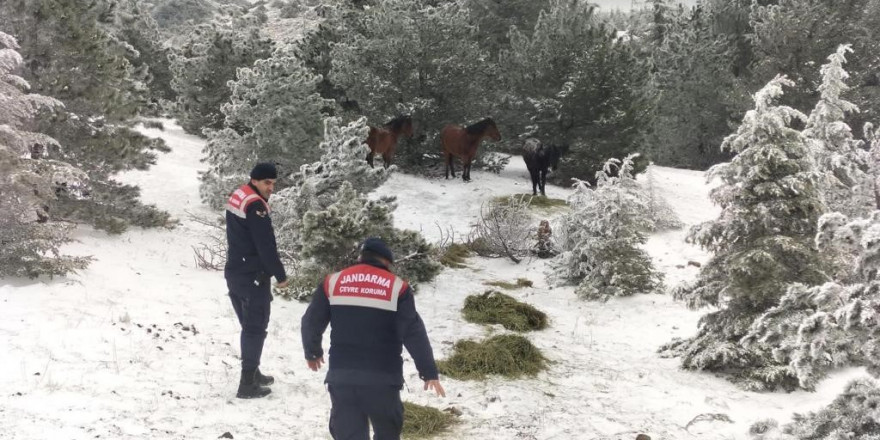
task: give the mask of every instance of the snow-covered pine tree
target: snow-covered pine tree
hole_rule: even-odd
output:
[[[381,185],[395,168],[371,167],[363,160],[368,150],[364,142],[368,130],[365,117],[343,126],[338,118],[327,118],[325,122],[325,135],[320,147],[323,151],[320,161],[305,165],[292,178],[292,186],[275,194],[274,205],[275,218],[281,220],[276,229],[279,247],[289,258],[293,268],[291,287],[282,294],[298,299],[307,298],[322,276],[353,262],[360,244],[367,236],[378,236],[386,240],[396,257],[395,272],[415,284],[432,279],[440,270],[432,248],[417,232],[394,229],[392,212],[395,207],[393,197],[382,197],[372,201],[367,194]]]
[[[694,227],[687,239],[714,253],[694,283],[677,288],[674,294],[693,308],[712,306],[720,308],[700,318],[698,335],[687,340],[674,341],[663,348],[669,354],[682,356],[682,367],[729,373],[750,389],[771,389],[778,385],[790,388],[798,386],[795,376],[789,365],[773,360],[770,346],[756,344],[746,347],[740,341],[756,318],[776,304],[789,284],[797,282],[815,286],[826,281],[825,264],[812,242],[818,218],[824,210],[817,185],[818,177],[810,151],[801,132],[789,127],[794,119],[806,121],[806,116],[791,107],[774,105],[785,87],[793,84],[783,76],[778,76],[755,94],[755,109],[748,111],[736,132],[726,137],[721,147],[737,154],[731,162],[715,166],[707,173],[710,178],[719,178],[722,184],[711,192],[711,200],[723,208],[719,218]]]
[[[174,101],[176,95],[171,87],[172,75],[170,69],[169,48],[164,45],[157,22],[150,14],[147,5],[137,0],[117,0],[116,19],[113,28],[113,34],[120,40],[129,46],[128,59],[135,70],[146,70],[145,84],[148,89],[149,110],[154,114],[161,111],[160,104],[164,101],[170,103]]]
[[[89,175],[89,198],[79,198],[63,192],[51,203],[51,217],[87,223],[112,232],[120,232],[131,224],[147,227],[167,224],[168,214],[138,201],[139,188],[132,186],[122,185],[112,179],[112,174],[129,169],[145,169],[156,160],[153,151],[169,151],[162,140],[144,137],[129,127],[146,101],[146,86],[126,58],[129,51],[124,43],[109,33],[114,17],[114,3],[107,0],[84,2],[72,0],[9,0],[0,2],[0,26],[18,37],[22,50],[28,57],[21,70],[22,77],[30,83],[34,92],[61,100],[66,106],[46,111],[36,118],[36,131],[47,134],[63,145],[63,149],[47,148],[45,158],[74,164]]]
[[[261,26],[266,21],[263,15],[256,13],[245,13],[239,8],[230,7],[224,10],[229,14],[221,16],[209,23],[200,25],[191,30],[182,44],[170,56],[173,78],[171,84],[177,95],[176,112],[181,126],[189,133],[201,135],[203,128],[223,129],[224,119],[221,106],[229,101],[231,93],[228,82],[235,79],[237,69],[252,66],[256,60],[270,58],[273,43],[261,34]]]
[[[644,196],[639,195],[640,188],[633,176],[634,154],[621,160],[615,159],[608,160],[603,170],[596,175],[597,185],[595,189],[590,189],[587,182],[578,180],[575,185],[575,192],[568,201],[572,211],[563,217],[560,229],[563,237],[561,243],[562,253],[555,264],[555,272],[558,277],[578,285],[576,293],[583,298],[595,299],[651,292],[662,287],[662,274],[656,272],[650,258],[640,246],[646,242],[646,233],[652,226]]]
[[[880,382],[867,378],[861,378],[850,382],[839,396],[828,406],[818,411],[804,414],[794,414],[792,422],[783,426],[779,430],[777,421],[771,419],[756,423],[750,430],[755,440],[841,440],[845,439],[872,440],[880,440]]]
[[[876,324],[880,311],[880,282],[877,277],[880,272],[880,211],[874,211],[870,218],[860,218],[851,221],[841,213],[825,214],[819,221],[819,229],[816,239],[820,251],[852,256],[854,280],[850,282],[836,281],[817,286],[793,284],[777,304],[755,321],[743,342],[748,345],[757,344],[774,347],[773,354],[776,361],[789,363],[802,387],[810,389],[832,369],[853,365],[866,367],[876,376],[880,376],[880,330]]]
[[[648,124],[653,103],[648,93],[649,68],[635,51],[634,46],[616,38],[616,32],[594,17],[595,5],[583,0],[551,0],[548,8],[541,12],[534,29],[512,29],[510,33],[510,49],[501,53],[500,86],[500,105],[505,111],[504,119],[498,118],[502,125],[502,131],[517,133],[526,132],[548,144],[567,145],[570,149],[562,158],[562,165],[554,174],[554,180],[566,181],[570,177],[583,177],[592,182],[594,174],[601,171],[605,162],[612,157],[622,157],[638,150],[644,131]],[[642,169],[646,163],[637,163],[638,172]]]
[[[0,32],[0,103],[0,165],[0,227],[0,277],[19,276],[61,275],[86,267],[90,258],[61,255],[59,247],[70,241],[69,234],[72,225],[50,221],[46,205],[59,191],[82,195],[87,179],[84,172],[66,163],[45,159],[44,152],[50,147],[61,148],[55,140],[43,134],[27,131],[27,127],[32,126],[34,117],[41,108],[63,106],[58,100],[34,94],[28,94],[29,83],[15,74],[24,60],[18,52],[19,47],[15,39],[6,33]]]
[[[329,58],[331,62],[328,78],[334,86],[344,91],[346,100],[355,101],[360,114],[367,116],[371,124],[377,125],[401,114],[410,114],[419,134],[411,139],[400,139],[394,162],[403,168],[426,165],[425,154],[437,154],[438,148],[434,140],[444,124],[475,121],[491,114],[493,85],[495,81],[494,63],[482,61],[488,58],[474,37],[474,30],[468,21],[468,10],[459,2],[436,2],[424,0],[382,0],[367,9],[342,14],[356,15],[357,19],[339,18],[336,25],[347,25],[338,43],[333,45]],[[480,147],[478,154],[486,150]]]
[[[851,45],[842,45],[828,57],[829,62],[821,67],[822,83],[818,89],[821,97],[809,116],[804,133],[818,164],[819,171],[824,172],[820,181],[820,188],[829,212],[840,212],[847,215],[864,215],[874,207],[873,188],[866,172],[870,161],[869,154],[863,147],[864,142],[854,138],[851,130],[844,120],[848,114],[859,112],[858,107],[843,98],[842,94],[851,88],[845,83],[849,76],[844,67],[846,52],[852,52]]]
[[[323,124],[322,110],[332,104],[318,95],[317,86],[321,78],[310,73],[297,58],[285,56],[277,52],[271,58],[256,61],[253,67],[239,69],[237,79],[228,83],[231,90],[230,101],[221,107],[225,117],[223,130],[206,130],[209,140],[204,149],[209,169],[202,176],[201,194],[204,201],[215,208],[225,203],[229,190],[238,182],[244,181],[253,164],[262,160],[273,160],[289,173],[319,159],[322,152],[320,148]],[[279,181],[279,191],[290,183],[282,177]]]

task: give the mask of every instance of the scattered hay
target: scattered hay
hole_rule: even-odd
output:
[[[500,375],[504,377],[514,379],[524,376],[534,376],[539,372],[546,368],[546,360],[537,348],[524,337],[517,335],[498,335],[481,342],[469,340],[458,341],[453,348],[454,352],[449,358],[438,362],[438,368],[441,373],[456,379],[465,380],[480,380],[485,379],[487,375]]]
[[[420,439],[432,437],[447,430],[450,426],[456,422],[456,418],[453,414],[430,407],[407,402],[403,402],[404,410],[404,420],[402,434],[403,438],[412,439]]]
[[[440,258],[440,263],[447,267],[458,268],[463,268],[467,267],[464,263],[467,257],[471,256],[471,251],[467,244],[461,243],[453,243],[446,247]]]
[[[502,324],[506,329],[519,332],[545,329],[548,325],[548,319],[546,314],[528,304],[519,301],[505,294],[495,291],[487,291],[480,295],[472,295],[467,297],[462,311],[464,317],[467,321],[480,324]]]
[[[498,281],[484,282],[485,286],[486,285],[512,290],[527,287],[532,287],[533,283],[529,280],[524,278],[518,278],[515,283],[511,283],[503,281]]]
[[[539,195],[538,196],[527,194],[516,194],[516,195],[496,197],[494,200],[500,203],[507,203],[512,199],[516,199],[521,202],[525,202],[529,203],[529,207],[533,208],[550,209],[560,207],[564,207],[568,205],[566,201],[562,199],[551,198]]]

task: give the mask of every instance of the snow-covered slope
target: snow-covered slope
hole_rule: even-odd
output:
[[[302,357],[298,322],[306,305],[276,300],[262,363],[264,371],[277,377],[271,397],[248,402],[234,398],[239,372],[237,323],[227,297],[222,274],[196,268],[191,247],[199,243],[209,227],[192,220],[189,215],[212,215],[199,201],[197,175],[202,143],[166,121],[166,131],[143,130],[166,139],[173,150],[148,171],[127,173],[122,180],[142,186],[144,199],[171,212],[181,223],[173,230],[132,230],[116,237],[81,227],[68,252],[93,255],[97,260],[79,275],[51,280],[0,279],[0,437],[7,439],[213,439],[228,431],[237,439],[326,439],[330,401],[322,383],[323,373],[309,372]],[[657,439],[714,439],[745,438],[749,423],[769,416],[784,420],[793,412],[815,409],[831,401],[849,377],[864,374],[859,370],[842,371],[820,385],[818,393],[750,393],[712,375],[679,371],[676,360],[658,358],[656,348],[673,337],[693,334],[701,312],[689,311],[666,295],[647,295],[604,302],[586,302],[576,299],[571,288],[550,288],[544,280],[545,261],[533,260],[517,265],[507,261],[473,258],[466,269],[446,269],[433,283],[423,285],[416,299],[438,358],[447,357],[455,340],[484,337],[491,330],[462,321],[459,311],[467,295],[484,291],[483,281],[529,278],[536,286],[510,293],[544,310],[553,320],[549,329],[526,335],[552,362],[549,370],[530,380],[466,382],[443,379],[449,397],[442,400],[422,390],[411,361],[406,361],[403,399],[442,408],[453,406],[463,412],[460,424],[445,439],[631,439],[641,431]],[[395,174],[378,192],[398,196],[397,224],[422,231],[432,240],[439,239],[439,226],[465,234],[484,200],[497,196],[531,191],[525,167],[516,158],[500,176],[474,170],[472,183]],[[718,210],[709,203],[702,173],[656,167],[652,172],[658,189],[689,225],[712,218]],[[684,230],[654,234],[646,247],[672,284],[694,277],[698,269],[685,265],[689,260],[705,261],[706,255],[683,241]],[[733,422],[696,422],[684,429],[695,416],[705,413],[725,413]],[[564,198],[569,190],[548,186],[548,196]]]

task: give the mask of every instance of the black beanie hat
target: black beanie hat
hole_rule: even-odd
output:
[[[389,262],[393,263],[394,259],[392,251],[388,248],[386,244],[382,239],[375,237],[370,237],[365,240],[361,248],[361,252],[368,251],[388,260]]]
[[[252,170],[250,174],[250,178],[254,180],[277,179],[277,170],[275,164],[271,162],[263,162],[257,164]]]

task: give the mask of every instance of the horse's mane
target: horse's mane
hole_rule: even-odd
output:
[[[383,125],[390,130],[397,132],[401,130],[404,124],[411,121],[411,115],[402,115],[390,120]]]
[[[489,125],[495,125],[494,120],[490,117],[488,117],[474,124],[470,125],[466,127],[466,132],[471,135],[477,135],[483,133]]]

